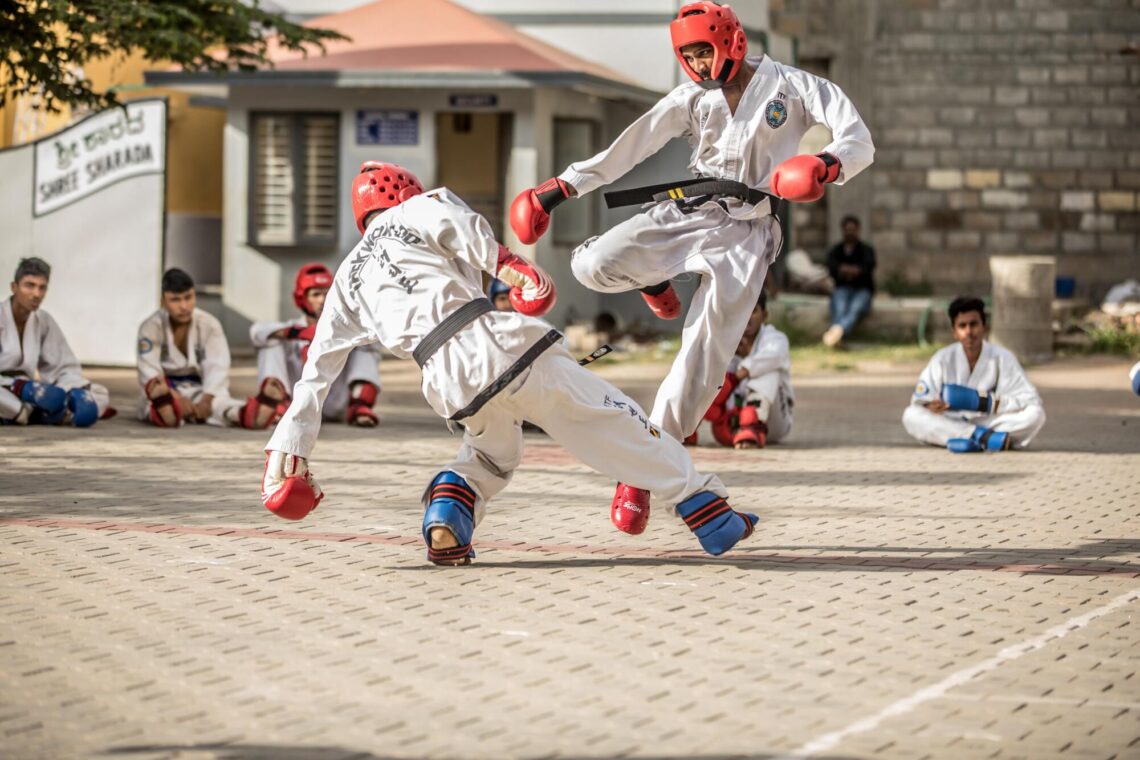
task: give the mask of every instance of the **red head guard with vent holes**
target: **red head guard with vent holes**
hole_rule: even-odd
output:
[[[718,89],[735,77],[747,52],[747,39],[742,26],[731,7],[718,5],[713,2],[701,1],[685,4],[680,10],[676,19],[671,22],[670,27],[673,49],[685,72],[696,82],[706,89]],[[711,77],[706,80],[685,61],[680,48],[696,43],[706,43],[712,46],[714,53]]]
[[[314,288],[321,288],[326,289],[330,288],[333,282],[334,276],[330,269],[321,264],[313,263],[302,266],[296,275],[293,296],[296,306],[306,313],[311,313],[305,298],[307,291]]]
[[[366,230],[364,221],[368,214],[374,211],[394,207],[414,196],[424,192],[424,187],[414,174],[399,165],[374,161],[365,161],[360,168],[360,172],[353,180],[351,193],[354,218],[362,235]]]

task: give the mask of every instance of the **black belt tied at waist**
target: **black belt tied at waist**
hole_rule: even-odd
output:
[[[770,209],[773,213],[780,198],[755,189],[739,181],[703,177],[694,179],[608,192],[604,194],[608,208],[614,208],[669,200],[682,201],[707,196],[734,197],[753,205],[758,205],[766,199],[770,201]]]
[[[483,314],[490,312],[495,308],[488,298],[479,298],[465,304],[447,317],[431,330],[413,351],[413,358],[421,369],[430,357],[459,331]]]

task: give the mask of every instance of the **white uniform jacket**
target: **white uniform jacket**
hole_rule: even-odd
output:
[[[202,392],[218,398],[229,397],[228,377],[231,361],[229,349],[221,323],[212,315],[195,307],[187,340],[188,354],[184,355],[175,345],[168,313],[161,308],[143,321],[138,331],[137,354],[138,380],[142,388],[152,378],[164,375],[172,382],[186,381],[201,385]]]
[[[688,167],[694,175],[738,181],[768,193],[771,173],[779,163],[797,154],[801,138],[811,125],[822,124],[830,129],[834,138],[823,150],[836,156],[842,164],[837,184],[845,183],[871,164],[875,150],[869,132],[855,108],[839,87],[824,79],[761,56],[748,59],[757,69],[733,115],[721,90],[706,90],[690,80],[674,89],[624,131],[609,148],[589,159],[574,163],[559,176],[582,194],[613,182],[675,138],[684,137],[694,149]],[[766,202],[756,207],[727,199],[731,215],[741,218],[769,213]]]
[[[89,386],[88,381],[82,375],[81,366],[56,321],[41,308],[31,313],[26,323],[22,341],[17,329],[10,298],[0,302],[0,372],[9,378],[3,385],[11,384],[10,378],[23,377],[34,379],[69,390]]]
[[[787,336],[771,324],[765,324],[755,339],[748,355],[744,357],[738,357],[733,366],[734,370],[742,367],[748,370],[750,379],[756,379],[772,373],[778,373],[781,387],[786,386],[789,396],[791,392],[790,375],[791,371],[790,348]]]
[[[1041,406],[1041,399],[1036,389],[1029,381],[1016,357],[1008,350],[984,341],[981,353],[972,373],[964,350],[960,343],[954,343],[937,351],[921,374],[912,397],[912,405],[922,405],[940,399],[943,386],[947,384],[958,384],[996,396],[999,400],[997,413],[1002,415],[1022,410],[1034,405]],[[984,413],[950,410],[943,415],[966,421],[985,416]]]
[[[374,217],[363,238],[339,267],[321,315],[301,379],[294,388],[294,399],[266,448],[309,457],[319,432],[321,404],[354,347],[376,342],[400,358],[410,357],[423,339],[444,319],[472,300],[483,298],[482,273],[496,273],[499,245],[485,219],[444,187],[414,197]],[[489,311],[461,329],[426,360],[422,368],[422,395],[441,417],[458,421],[470,417],[562,336],[546,322],[513,312]]]

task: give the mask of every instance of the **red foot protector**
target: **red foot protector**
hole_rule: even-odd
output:
[[[611,507],[611,522],[620,530],[632,535],[637,535],[643,533],[647,525],[650,513],[650,492],[619,483]]]
[[[644,288],[641,292],[643,299],[658,318],[665,320],[672,320],[678,318],[681,314],[681,303],[671,283],[665,283],[665,288],[657,293],[648,292]]]

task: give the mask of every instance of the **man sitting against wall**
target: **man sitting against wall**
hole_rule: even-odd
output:
[[[873,277],[876,261],[874,249],[860,239],[860,220],[854,216],[846,216],[842,222],[843,240],[828,252],[827,266],[834,283],[830,299],[830,313],[831,325],[822,338],[824,344],[830,347],[838,346],[854,329],[861,320],[870,312],[874,293],[874,281]]]

